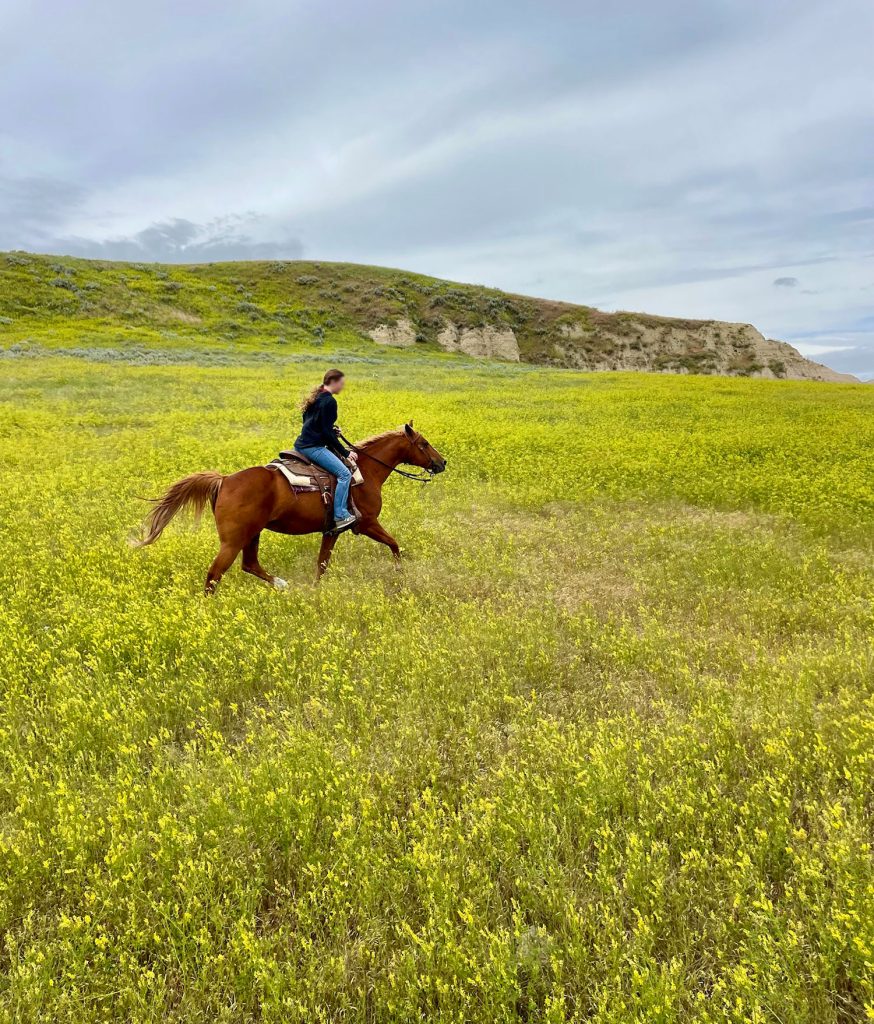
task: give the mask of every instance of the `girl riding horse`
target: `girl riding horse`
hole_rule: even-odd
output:
[[[212,508],[221,546],[207,572],[205,593],[212,594],[224,574],[242,552],[242,570],[283,589],[287,583],[266,571],[258,561],[259,541],[263,530],[292,535],[324,533],[324,508],[320,494],[315,489],[299,494],[274,467],[256,466],[226,476],[215,471],[197,472],[177,481],[155,502],[146,520],[144,536],[133,542],[139,547],[154,543],[174,516],[187,505],[199,514],[208,503]],[[363,480],[355,494],[361,519],[353,520],[353,531],[387,546],[397,560],[401,554],[396,539],[378,522],[382,506],[382,488],[392,474],[426,480],[446,469],[446,459],[409,422],[401,427],[370,438],[354,445]],[[301,434],[307,454],[313,448],[336,450],[337,443],[332,430],[336,417],[336,401],[333,396],[343,387],[341,371],[329,371],[322,386],[315,390],[304,414],[305,427]],[[318,576],[326,569],[339,535],[333,530],[323,535],[318,556]],[[321,401],[315,444],[307,444],[306,413]],[[425,476],[414,476],[399,468],[402,464],[418,468]],[[325,435],[326,423],[333,433]]]

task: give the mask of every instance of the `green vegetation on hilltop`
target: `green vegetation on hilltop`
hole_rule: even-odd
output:
[[[280,344],[311,343],[329,332],[338,340],[362,342],[365,330],[410,315],[423,324],[422,344],[434,343],[443,313],[464,325],[477,326],[498,321],[517,326],[538,317],[537,302],[470,285],[459,285],[420,275],[377,267],[308,261],[227,263],[188,266],[114,263],[12,253],[0,258],[0,315],[23,330],[34,324],[68,323],[151,328],[180,335],[217,337],[230,341],[269,337]]]

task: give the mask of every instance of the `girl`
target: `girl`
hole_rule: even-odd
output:
[[[335,530],[341,530],[355,523],[358,518],[349,512],[347,504],[352,474],[342,459],[347,459],[357,463],[357,454],[346,450],[340,443],[334,430],[339,408],[335,397],[345,386],[345,376],[340,369],[330,369],[325,373],[322,383],[305,396],[301,404],[303,426],[294,447],[317,465],[333,474],[337,479],[334,501]]]

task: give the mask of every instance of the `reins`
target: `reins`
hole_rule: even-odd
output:
[[[364,455],[374,461],[393,472],[407,479],[426,484],[432,482],[434,475],[426,470],[426,475],[420,475],[413,473],[394,467],[366,451],[366,450],[355,445],[338,430],[337,435],[350,449],[360,455]]]

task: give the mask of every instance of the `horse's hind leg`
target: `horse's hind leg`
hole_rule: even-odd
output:
[[[205,591],[206,595],[212,595],[225,572],[233,563],[241,549],[242,545],[223,541],[219,551],[208,572],[205,584]]]
[[[215,522],[221,547],[208,572],[205,584],[206,594],[212,594],[226,571],[233,563],[239,553],[254,543],[254,548],[244,556],[244,567],[251,569],[254,565],[263,573],[257,561],[258,537],[270,518],[273,503],[272,474],[260,466],[225,478],[214,507]]]
[[[222,508],[217,508],[215,518],[220,541],[220,549],[207,574],[205,589],[207,595],[213,594],[221,578],[234,562],[240,552],[252,538],[260,533],[259,525],[251,523],[241,523],[230,516]]]
[[[261,535],[259,531],[243,548],[243,554],[242,567],[243,571],[251,574],[273,585],[278,589],[286,589],[288,585],[286,581],[267,572],[260,564],[258,558],[259,541]]]

